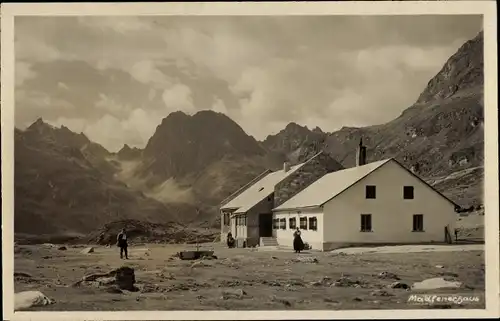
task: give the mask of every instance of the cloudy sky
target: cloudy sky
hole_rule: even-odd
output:
[[[474,37],[481,29],[482,19],[478,16],[333,16],[309,17],[305,16],[191,17],[31,17],[15,18],[16,90],[16,127],[24,128],[40,117],[55,125],[64,125],[77,132],[84,132],[89,138],[116,152],[124,143],[142,148],[163,118],[173,111],[180,110],[189,113],[209,109],[227,114],[247,132],[259,140],[279,131],[292,121],[311,127],[319,126],[325,131],[333,131],[344,126],[362,126],[386,122],[396,117],[414,102],[427,83],[441,68],[445,62],[465,41]]]

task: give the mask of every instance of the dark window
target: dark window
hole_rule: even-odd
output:
[[[424,231],[423,226],[423,215],[421,214],[415,214],[417,215],[413,215],[413,231],[416,232],[420,232]]]
[[[309,217],[309,230],[313,230],[316,231],[317,229],[317,218],[315,217]]]
[[[362,214],[361,217],[361,232],[371,232],[372,230],[372,221],[371,214]]]
[[[300,220],[300,229],[302,229],[306,230],[307,228],[307,217],[301,217]]]
[[[280,229],[286,229],[286,220],[287,219],[284,218],[280,219],[279,223],[280,227]]]
[[[279,227],[279,219],[273,219],[273,229],[278,229]]]
[[[366,199],[375,199],[376,197],[376,186],[371,185],[367,185],[366,188],[365,192],[366,196]]]
[[[230,214],[228,213],[224,213],[223,216],[223,222],[224,226],[226,226],[230,225]]]
[[[404,199],[414,199],[414,187],[412,186],[404,186],[403,189],[403,195]]]
[[[289,228],[292,229],[296,229],[296,219],[295,217],[293,218],[289,218]]]

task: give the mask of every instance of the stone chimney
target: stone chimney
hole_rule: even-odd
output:
[[[356,155],[356,166],[362,166],[366,164],[366,148],[367,147],[363,146],[362,139],[361,137],[360,140],[359,144],[357,148]]]
[[[288,172],[290,169],[290,164],[288,162],[284,162],[283,166],[283,170],[284,172]]]

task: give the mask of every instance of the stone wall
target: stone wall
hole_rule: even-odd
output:
[[[320,153],[309,160],[299,169],[291,175],[276,185],[274,196],[274,208],[282,204],[294,196],[314,182],[326,174],[342,169],[343,169],[342,165],[325,153]]]

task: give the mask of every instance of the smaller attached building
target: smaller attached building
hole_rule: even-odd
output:
[[[388,159],[371,163],[333,172],[323,176],[296,195],[273,210],[273,233],[279,245],[292,246],[293,232],[297,227],[301,228],[303,241],[309,243],[313,249],[330,250],[341,247],[368,244],[380,244],[451,243],[455,226],[457,205],[437,191],[394,159]]]
[[[224,241],[230,231],[232,235],[239,243],[238,247],[258,245],[261,237],[272,237],[272,210],[274,206],[274,198],[275,186],[293,173],[304,164],[300,164],[290,168],[286,163],[283,170],[272,172],[266,172],[250,183],[248,187],[244,187],[242,192],[227,203],[221,207],[221,241]]]
[[[303,163],[294,166],[284,163],[283,169],[274,172],[268,171],[264,172],[232,195],[221,204],[221,241],[225,242],[228,233],[230,232],[237,242],[238,247],[244,246],[267,245],[275,243],[273,228],[273,209],[287,201],[315,182],[324,175],[344,168],[326,153],[320,152]]]

